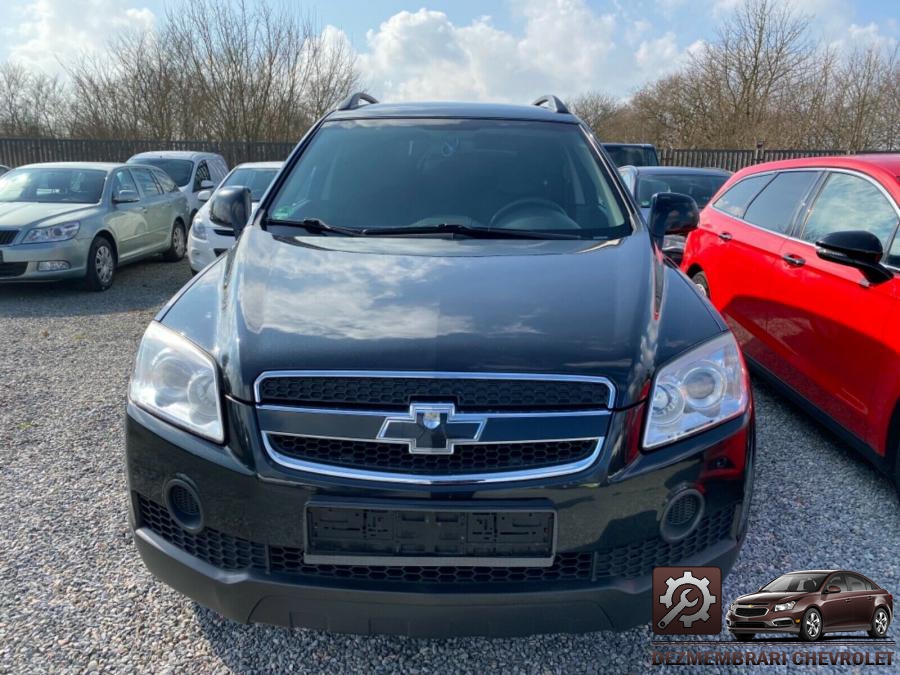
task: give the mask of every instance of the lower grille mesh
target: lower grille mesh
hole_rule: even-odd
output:
[[[302,437],[278,434],[267,434],[273,449],[282,455],[304,461],[363,470],[394,471],[407,474],[458,475],[483,472],[506,471],[554,466],[573,462],[589,457],[597,445],[597,439],[544,442],[486,444],[457,444],[452,455],[411,454],[406,444]]]
[[[191,555],[222,569],[235,570],[249,570],[314,579],[319,578],[435,585],[458,583],[497,583],[588,582],[609,577],[629,578],[649,575],[654,567],[676,564],[728,537],[735,512],[734,505],[704,517],[695,533],[677,544],[670,544],[656,538],[639,541],[605,551],[557,554],[552,567],[538,568],[448,566],[433,567],[361,565],[310,565],[303,562],[301,549],[293,547],[267,546],[208,528],[195,535],[185,532],[173,521],[164,507],[138,494],[140,524]]]

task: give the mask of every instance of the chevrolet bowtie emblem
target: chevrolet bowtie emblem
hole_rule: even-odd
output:
[[[453,454],[455,444],[459,442],[473,442],[479,440],[485,424],[485,418],[475,415],[456,415],[454,404],[436,403],[415,403],[410,406],[409,412],[406,416],[386,418],[378,434],[378,439],[386,441],[406,442],[412,454]]]

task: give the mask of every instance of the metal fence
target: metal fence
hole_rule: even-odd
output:
[[[175,141],[125,140],[0,138],[0,163],[13,167],[31,163],[55,161],[104,161],[123,162],[131,156],[140,152],[155,150],[194,150],[216,152],[223,155],[231,166],[247,161],[276,161],[285,159],[296,144],[292,142]],[[725,149],[694,149],[660,148],[659,153],[661,164],[673,166],[716,167],[736,171],[749,165],[774,160],[803,157],[848,154],[845,150]]]
[[[296,143],[280,142],[181,141],[127,140],[0,138],[0,163],[11,167],[40,162],[63,161],[96,161],[123,162],[133,155],[142,152],[156,150],[193,150],[219,153],[224,156],[230,166],[243,162],[254,161],[284,161]]]

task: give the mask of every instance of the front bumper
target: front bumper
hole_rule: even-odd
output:
[[[213,230],[212,226],[206,223],[207,239],[196,239],[193,226],[188,237],[188,256],[191,269],[195,272],[201,271],[215,260],[222,253],[234,245],[234,237],[219,235]]]
[[[34,282],[51,281],[85,277],[87,258],[91,242],[90,238],[76,238],[67,241],[16,245],[0,247],[0,282]],[[63,261],[69,263],[69,269],[60,271],[38,271],[38,263],[46,261]]]
[[[628,464],[613,470],[617,454],[626,452],[622,429],[626,415],[614,414],[606,452],[594,467],[579,474],[529,482],[471,485],[426,486],[387,484],[304,474],[273,466],[261,446],[253,406],[228,401],[230,445],[224,449],[175,428],[130,405],[127,420],[127,464],[136,547],[149,570],[167,584],[231,619],[361,634],[382,633],[422,636],[499,635],[625,629],[649,620],[651,608],[650,572],[658,564],[715,565],[727,573],[738,554],[746,524],[746,461],[754,452],[752,413],[663,450],[633,458]],[[453,577],[455,568],[313,565],[303,563],[304,507],[312,497],[397,500],[434,500],[441,503],[456,502],[544,500],[557,511],[557,558],[562,566],[573,565],[555,576],[511,572],[509,576],[481,583],[473,575]],[[689,484],[705,494],[707,523],[681,543],[665,543],[659,536],[659,524],[669,496]],[[181,532],[166,519],[163,488],[175,476],[193,483],[203,506],[205,529],[196,536]],[[453,583],[439,583],[447,575]]]

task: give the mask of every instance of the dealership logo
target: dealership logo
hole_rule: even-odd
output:
[[[656,567],[652,575],[652,610],[653,632],[660,635],[684,635],[717,634],[721,632],[721,570],[716,567]]]
[[[378,434],[378,440],[405,442],[409,445],[409,453],[420,454],[452,455],[456,443],[478,441],[485,425],[486,418],[475,415],[457,415],[454,405],[449,403],[413,403],[410,407],[408,415],[397,417],[390,417],[385,420]]]

